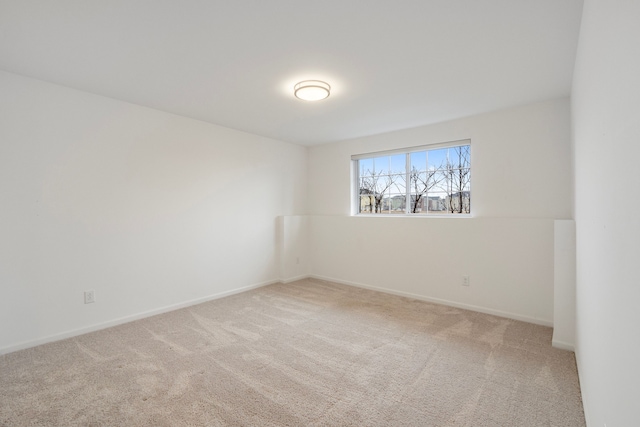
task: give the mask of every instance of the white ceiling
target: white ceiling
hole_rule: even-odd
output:
[[[583,0],[326,0],[313,2],[302,0],[39,0],[0,0],[0,68],[11,72],[289,142],[310,145],[418,126],[569,94]],[[333,89],[330,98],[313,104],[293,98],[293,85],[303,79],[320,79],[329,82]]]

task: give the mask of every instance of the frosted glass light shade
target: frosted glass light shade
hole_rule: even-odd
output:
[[[328,97],[330,93],[330,85],[324,82],[315,80],[310,80],[297,83],[294,87],[294,94],[297,98],[308,101],[315,101],[324,99]]]

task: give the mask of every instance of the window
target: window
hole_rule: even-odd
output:
[[[416,147],[406,149],[352,156],[355,168],[355,212],[362,214],[377,214],[446,215],[469,214],[471,210],[471,189],[470,140],[442,144]]]

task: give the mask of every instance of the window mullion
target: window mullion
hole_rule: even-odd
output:
[[[411,199],[410,195],[411,191],[410,172],[410,153],[406,153],[405,172],[405,214],[410,214],[410,207]]]

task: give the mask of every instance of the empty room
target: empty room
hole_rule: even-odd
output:
[[[631,162],[640,152],[640,2],[633,0],[557,0],[245,1],[0,0],[0,426],[548,426],[631,427],[640,425],[640,319],[638,278],[632,268],[640,258],[640,172]]]

